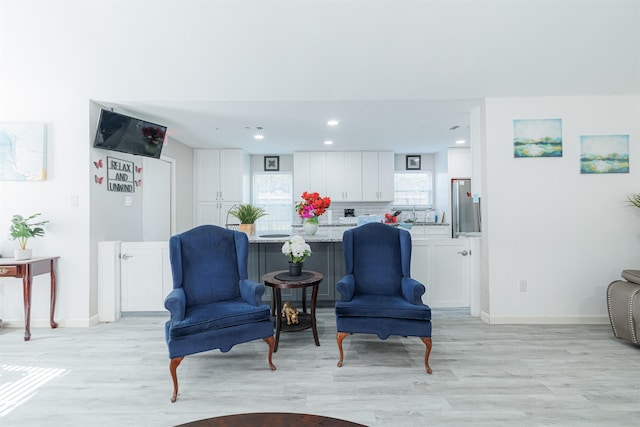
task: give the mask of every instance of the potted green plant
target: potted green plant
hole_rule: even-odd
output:
[[[28,239],[44,235],[44,230],[43,225],[50,221],[44,221],[34,222],[35,218],[42,214],[37,213],[25,218],[20,215],[14,215],[11,221],[10,234],[12,239],[18,241],[20,248],[15,250],[14,255],[16,260],[22,260],[31,259],[32,251],[26,247]]]
[[[630,204],[630,206],[634,206],[640,208],[640,194],[632,194],[628,196],[628,201]]]
[[[261,208],[248,204],[240,204],[230,209],[229,214],[240,220],[240,230],[250,235],[255,233],[255,222],[260,218],[268,214]]]

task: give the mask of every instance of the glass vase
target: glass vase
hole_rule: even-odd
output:
[[[305,232],[306,235],[311,236],[315,235],[318,229],[318,216],[313,216],[315,217],[305,218],[303,222],[303,228]]]

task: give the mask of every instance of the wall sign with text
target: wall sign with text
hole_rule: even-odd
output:
[[[107,191],[132,193],[135,192],[135,167],[133,162],[123,160],[111,157],[107,157]]]

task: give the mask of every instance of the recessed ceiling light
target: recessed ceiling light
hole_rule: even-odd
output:
[[[324,141],[324,144],[327,145],[332,145],[333,143],[333,141],[329,140]]]
[[[327,125],[332,126],[337,126],[339,122],[337,121],[339,120],[329,120],[328,122],[327,120]]]
[[[463,144],[467,141],[463,140],[458,140],[454,143],[459,144]]]
[[[264,135],[260,134],[256,134],[255,136],[254,134],[254,138],[258,140],[260,140],[264,139]]]

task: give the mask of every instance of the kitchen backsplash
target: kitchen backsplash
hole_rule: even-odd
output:
[[[355,217],[362,215],[382,215],[393,212],[393,203],[389,202],[332,202],[330,207],[324,215],[320,216],[319,221],[320,224],[328,224],[330,220],[334,224],[339,223],[339,218],[344,216],[344,209],[353,209]],[[423,210],[416,210],[415,214],[417,222],[425,222],[427,219],[427,211]],[[402,219],[413,217],[413,211],[403,211],[400,217]],[[296,215],[294,220],[294,224],[301,224],[302,220]]]

